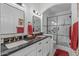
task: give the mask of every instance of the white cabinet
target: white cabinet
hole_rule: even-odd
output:
[[[29,48],[27,47],[14,53],[9,55],[10,56],[24,56],[30,51],[27,51],[31,48],[27,49]]]
[[[43,40],[39,42],[37,42],[37,46],[36,50],[37,56],[42,56],[43,54]]]
[[[51,56],[54,55],[54,47],[55,49],[54,45],[57,43],[52,39],[54,38],[50,39],[50,54]]]
[[[34,45],[31,45],[18,51],[10,55],[11,56],[26,56],[30,54],[31,54],[31,52],[36,50],[37,44],[32,44]],[[33,54],[33,53],[32,52],[32,54]]]
[[[36,56],[37,54],[36,53],[36,49],[32,51],[25,55],[23,56]]]
[[[42,52],[43,54],[42,50],[43,52],[42,48],[37,48],[37,56],[42,56],[43,55]]]
[[[50,46],[50,38],[49,37],[45,39],[39,42],[38,41],[37,52],[37,56],[47,56],[50,52],[51,47]]]
[[[49,51],[48,46],[44,46],[43,52],[43,56],[47,56]]]
[[[10,55],[11,56],[47,56],[50,51],[51,47],[50,46],[50,38],[47,38],[43,40],[29,46],[18,51]]]
[[[43,56],[47,56],[49,54],[51,46],[50,48],[50,38],[46,38],[43,42]]]

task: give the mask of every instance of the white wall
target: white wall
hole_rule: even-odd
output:
[[[72,24],[73,24],[78,21],[77,18],[77,3],[73,3],[71,6],[72,14]]]
[[[40,12],[43,13],[48,9],[55,5],[60,4],[58,3],[43,3],[45,4],[41,3],[40,5],[41,9],[40,7]]]
[[[42,31],[43,33],[47,33],[47,26],[46,28],[47,22],[47,15],[45,14],[43,14],[42,25]]]
[[[25,25],[24,34],[27,34],[27,28],[28,22],[31,22],[31,18],[30,11],[30,7],[27,5],[25,5]]]

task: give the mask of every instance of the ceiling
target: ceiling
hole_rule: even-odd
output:
[[[56,13],[68,10],[72,9],[71,8],[71,4],[67,3],[27,3],[27,5],[30,5],[28,6],[33,7],[37,9],[37,11],[38,9],[40,13],[44,13],[42,12],[47,13]]]
[[[53,6],[46,11],[44,12],[52,13],[56,13],[64,11],[71,10],[71,4],[64,3],[66,4],[60,4]]]
[[[33,7],[39,9],[39,12],[43,13],[43,12],[53,5],[57,3],[26,3],[26,5],[30,6],[28,7]]]

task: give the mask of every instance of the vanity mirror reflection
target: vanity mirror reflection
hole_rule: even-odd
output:
[[[41,18],[33,15],[33,32],[41,32]]]

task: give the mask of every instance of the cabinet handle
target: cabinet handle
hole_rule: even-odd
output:
[[[37,52],[41,52],[41,48],[40,50]]]

